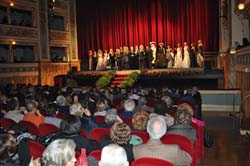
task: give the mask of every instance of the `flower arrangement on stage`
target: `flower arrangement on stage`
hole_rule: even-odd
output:
[[[110,85],[111,79],[114,78],[115,74],[115,71],[110,70],[106,72],[96,81],[96,87],[101,88],[105,87],[109,85]]]
[[[131,72],[123,81],[120,86],[122,88],[128,87],[132,87],[136,80],[139,74],[139,72],[135,71],[133,72]]]

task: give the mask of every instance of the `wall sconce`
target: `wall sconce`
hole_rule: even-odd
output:
[[[232,55],[236,54],[236,49],[235,48],[231,48],[230,51],[231,56]]]
[[[12,41],[11,42],[12,45],[16,45],[16,41],[14,40]]]
[[[244,10],[245,8],[245,6],[244,2],[239,2],[237,6],[238,10]]]
[[[14,2],[10,2],[9,6],[12,7],[15,5]]]

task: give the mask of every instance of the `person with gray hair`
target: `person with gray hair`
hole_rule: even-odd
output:
[[[74,166],[76,161],[75,154],[75,149],[76,145],[73,140],[67,139],[57,139],[48,145],[48,146],[45,150],[42,155],[41,162],[41,166]]]
[[[38,107],[37,103],[35,101],[31,101],[27,103],[27,110],[29,112],[25,115],[24,116],[23,120],[28,121],[32,123],[38,127],[39,127],[40,124],[44,123],[44,116],[42,115],[41,114],[37,107]]]
[[[99,166],[128,166],[129,164],[128,160],[127,162],[127,157],[126,152],[123,147],[120,146],[116,144],[110,144],[106,146],[102,149],[101,158],[101,160],[99,162]]]
[[[150,119],[149,120],[147,126],[147,131],[150,137],[149,141],[145,144],[135,145],[133,148],[134,159],[136,159],[146,157],[158,158],[172,162],[174,165],[179,166],[186,166],[191,164],[192,160],[191,156],[186,152],[180,149],[181,148],[177,145],[173,145],[163,144],[162,143],[160,139],[166,134],[167,128],[166,121],[160,116],[155,116]]]

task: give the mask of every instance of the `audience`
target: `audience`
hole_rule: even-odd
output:
[[[100,163],[99,161],[99,166],[128,166],[129,164],[127,160],[127,156],[125,150],[121,146],[114,144],[109,144],[102,149],[101,158]]]
[[[34,101],[30,101],[32,102],[27,103],[27,109],[28,113],[24,116],[23,120],[28,121],[34,124],[39,128],[39,125],[44,122],[44,116],[40,114],[40,112],[37,108],[37,103],[34,102]]]
[[[192,100],[196,98],[193,95],[197,93],[194,89],[183,96],[177,96],[169,91],[166,93],[152,88],[142,89],[143,88],[125,89],[121,89],[117,87],[110,89],[99,89],[91,88],[80,91],[75,91],[66,87],[61,89],[56,87],[24,85],[18,85],[15,90],[15,86],[10,85],[0,90],[0,106],[4,117],[12,119],[18,122],[22,120],[30,121],[38,127],[42,123],[48,123],[56,125],[61,130],[50,140],[55,140],[59,143],[52,142],[45,151],[41,159],[40,165],[74,165],[74,150],[80,152],[81,148],[85,148],[88,155],[92,150],[97,150],[103,147],[113,150],[122,148],[126,156],[125,160],[118,159],[126,166],[135,159],[143,157],[153,157],[168,160],[176,165],[187,165],[191,163],[191,157],[176,145],[164,145],[159,139],[166,134],[166,129],[170,133],[180,134],[188,137],[194,143],[196,136],[196,130],[191,127],[192,115],[196,116],[198,106],[196,102],[192,108]],[[16,156],[16,150],[6,153],[7,146],[13,145],[13,147],[17,145],[15,136],[8,135],[0,135],[0,165],[11,165],[21,161],[21,155]],[[110,128],[111,133],[110,136],[101,138],[100,144],[79,134],[82,128],[89,133],[94,127],[101,127]],[[139,141],[134,142],[130,127],[118,116],[132,118],[132,129],[144,131],[147,131],[150,136],[150,140],[145,144],[135,145]],[[101,159],[100,165],[115,165],[115,158],[120,156],[115,156],[111,154],[106,154],[113,156],[110,158],[106,157]],[[93,116],[102,115],[105,119],[105,124],[95,124],[92,120]],[[19,108],[19,103],[16,97],[23,96],[22,101],[22,108]],[[64,115],[64,119],[60,119],[56,118],[58,110]],[[168,114],[175,113],[175,120]],[[181,101],[177,107],[175,107],[176,101]],[[124,109],[126,113],[122,114],[120,109]],[[65,151],[55,150],[61,147]],[[15,126],[10,129],[20,130]],[[38,162],[32,160],[31,164]],[[67,141],[73,141],[73,145]],[[142,139],[140,139],[139,143],[142,143]],[[150,103],[146,102],[149,98]],[[191,100],[187,97],[191,96]],[[43,114],[39,113],[43,110]],[[105,159],[110,163],[107,163]],[[175,122],[175,124],[171,126]]]
[[[101,146],[103,147],[107,145],[108,144],[113,143],[117,144],[121,146],[125,149],[128,159],[130,162],[134,160],[132,148],[134,147],[130,144],[129,144],[131,137],[131,130],[129,126],[125,123],[119,122],[117,122],[112,126],[111,131],[110,137],[106,136],[104,136],[101,140]]]
[[[146,131],[147,121],[148,123],[149,116],[148,112],[144,111],[139,111],[135,113],[132,118],[132,125],[133,129],[137,130]]]
[[[71,139],[57,139],[48,145],[48,146],[45,150],[42,155],[41,162],[41,166],[74,166],[76,161],[75,155],[75,151],[76,145]]]
[[[19,159],[17,153],[17,145],[16,140],[13,135],[7,134],[0,134],[0,165],[5,166],[14,166],[19,165]]]
[[[175,125],[169,127],[167,133],[170,133],[183,135],[190,139],[192,142],[193,143],[195,142],[196,138],[196,130],[191,126],[192,116],[188,110],[188,108],[183,107],[179,107],[175,115]]]
[[[59,138],[70,139],[74,141],[76,145],[76,150],[80,152],[81,150],[81,148],[85,148],[88,155],[91,151],[100,149],[99,146],[99,145],[96,141],[90,140],[81,135],[80,136],[81,126],[81,122],[79,118],[79,117],[73,115],[69,115],[64,119],[62,121],[60,127],[60,134],[57,138],[57,139]]]
[[[151,118],[148,122],[147,127],[147,131],[150,137],[150,140],[145,144],[138,145],[134,146],[133,150],[134,158],[136,159],[144,157],[149,157],[158,158],[172,162],[173,164],[178,166],[189,165],[192,161],[192,159],[190,155],[186,152],[180,149],[181,148],[177,145],[171,145],[163,144],[160,140],[162,136],[166,134],[167,126],[165,121],[162,117],[158,116]]]
[[[9,111],[4,114],[4,118],[8,118],[13,120],[18,123],[19,121],[23,120],[24,115],[19,109],[18,103],[17,99],[13,98],[11,98],[7,100],[7,111]]]

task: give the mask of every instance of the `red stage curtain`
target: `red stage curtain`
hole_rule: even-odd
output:
[[[89,49],[95,50],[99,49],[107,49],[111,48],[115,49],[121,46],[127,46],[143,44],[147,44],[151,41],[162,42],[170,44],[172,48],[176,48],[177,43],[187,41],[190,46],[191,41],[197,44],[198,38],[203,41],[205,51],[218,51],[219,35],[219,17],[218,0],[87,0],[77,0],[77,21],[79,58],[83,59],[87,57],[87,53]]]

